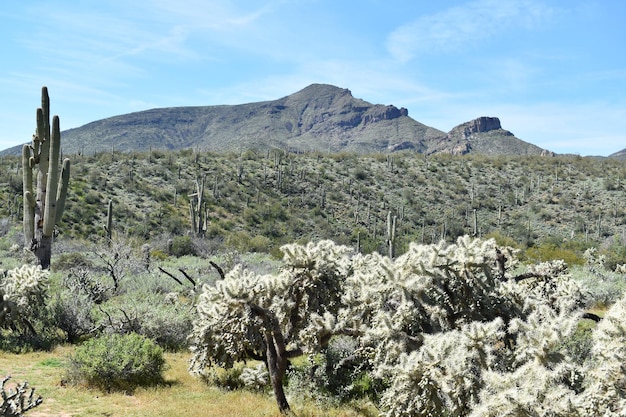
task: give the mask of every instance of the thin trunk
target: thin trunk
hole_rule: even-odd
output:
[[[288,359],[278,353],[275,345],[275,341],[270,331],[267,331],[265,337],[267,349],[266,347],[267,366],[273,391],[280,413],[287,416],[296,416],[291,410],[284,391],[283,382],[286,372],[288,363]]]
[[[52,237],[50,236],[46,236],[42,234],[40,239],[38,240],[36,249],[35,250],[35,254],[42,269],[46,270],[50,268],[51,257]]]

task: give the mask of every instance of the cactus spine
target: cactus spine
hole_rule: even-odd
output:
[[[52,242],[55,225],[59,222],[63,213],[69,184],[70,162],[67,158],[63,161],[59,175],[60,155],[60,129],[58,116],[53,116],[52,129],[50,127],[49,99],[47,87],[42,87],[42,107],[37,109],[37,129],[30,145],[25,144],[22,153],[24,200],[24,216],[23,221],[25,245],[35,253],[42,268],[49,269],[50,263]],[[32,171],[36,169],[36,190],[33,183],[34,176]]]

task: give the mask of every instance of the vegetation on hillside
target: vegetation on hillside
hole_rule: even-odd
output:
[[[73,167],[63,220],[59,223],[50,272],[36,268],[34,255],[23,249],[21,164],[17,158],[3,156],[0,175],[0,290],[3,302],[0,324],[1,349],[17,353],[71,342],[79,353],[97,343],[104,359],[116,352],[125,360],[136,355],[109,350],[109,335],[129,335],[134,341],[150,341],[160,348],[128,342],[157,360],[148,378],[121,379],[120,388],[132,392],[136,385],[162,384],[160,352],[180,352],[192,347],[195,368],[209,384],[276,395],[280,409],[288,414],[292,400],[370,407],[387,416],[440,415],[523,415],[540,410],[557,415],[588,415],[593,408],[611,413],[622,407],[622,370],[608,358],[621,353],[619,334],[625,326],[623,310],[626,214],[624,204],[626,168],[619,161],[574,157],[538,157],[426,156],[409,152],[390,155],[320,154],[287,154],[281,151],[216,154],[186,151],[123,154],[69,155]],[[82,371],[111,372],[97,356],[82,355]],[[113,390],[87,374],[63,381]]]
[[[94,155],[71,155],[73,170],[64,216],[58,227],[59,239],[87,239],[105,234],[104,228],[109,199],[113,207],[112,228],[119,233],[136,237],[163,251],[168,241],[193,231],[189,204],[197,205],[198,189],[202,185],[202,207],[198,210],[202,223],[196,225],[203,239],[194,239],[198,251],[211,253],[220,248],[240,251],[277,252],[282,244],[324,239],[355,247],[364,253],[387,252],[387,219],[390,211],[396,219],[395,254],[405,253],[409,242],[434,243],[442,239],[452,240],[461,235],[494,236],[503,243],[522,248],[533,248],[529,255],[539,260],[565,257],[570,263],[582,263],[582,254],[589,246],[607,250],[608,263],[615,267],[626,240],[626,167],[619,160],[572,157],[542,157],[426,156],[409,152],[391,155],[319,154],[287,154],[279,150],[264,152],[247,151],[236,154],[211,154],[185,150],[176,152],[154,151],[140,154],[102,153]],[[21,220],[22,196],[21,165],[17,158],[3,157],[0,175],[0,216],[7,227]]]

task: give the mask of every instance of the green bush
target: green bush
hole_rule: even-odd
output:
[[[180,295],[176,292],[165,292],[156,288],[151,292],[148,287],[142,291],[134,290],[116,298],[110,302],[102,305],[99,320],[100,327],[105,328],[108,332],[122,334],[132,332],[150,339],[166,351],[179,351],[187,348],[189,331],[192,327],[193,310],[190,303],[186,300],[184,295]],[[174,284],[173,280],[167,280],[163,284]],[[143,285],[149,286],[150,282]]]
[[[584,259],[580,254],[573,250],[566,248],[559,247],[551,243],[543,243],[541,245],[529,248],[525,251],[525,256],[527,260],[537,263],[560,259],[564,260],[569,265],[581,265],[584,263]]]
[[[244,371],[244,367],[243,364],[237,364],[231,368],[219,368],[215,367],[206,372],[200,374],[201,379],[208,385],[215,386],[226,391],[232,391],[241,389],[245,387],[245,382],[241,377]]]
[[[196,251],[192,240],[190,236],[177,236],[173,238],[171,248],[171,255],[179,257],[187,255],[196,255]]]
[[[115,391],[132,392],[136,387],[154,385],[163,382],[162,373],[166,367],[162,349],[149,339],[132,333],[126,335],[112,334],[91,339],[79,346],[69,361],[68,379],[76,384],[85,383],[89,386],[101,389],[107,392]]]

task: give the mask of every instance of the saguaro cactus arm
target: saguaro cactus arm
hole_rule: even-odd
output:
[[[57,206],[56,211],[55,224],[59,222],[64,211],[67,194],[69,188],[70,166],[70,160],[66,158],[63,161],[60,178],[58,185],[57,192]]]
[[[51,237],[56,220],[57,202],[57,188],[59,180],[58,165],[60,146],[60,133],[59,120],[58,116],[54,116],[51,140],[48,147],[50,160],[47,176],[47,183],[44,207],[45,207],[43,227],[43,234]]]

